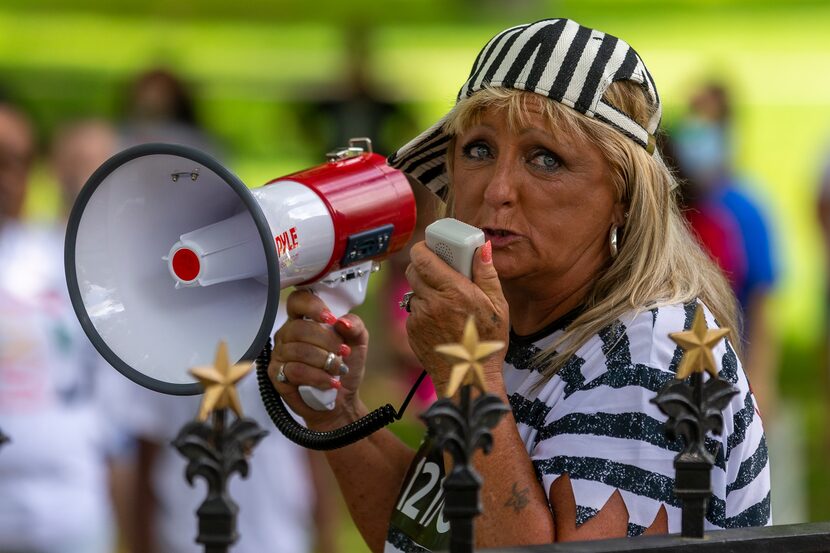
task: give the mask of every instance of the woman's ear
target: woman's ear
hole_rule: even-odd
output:
[[[629,206],[621,201],[614,205],[612,217],[613,223],[615,225],[618,227],[624,227],[627,221]]]

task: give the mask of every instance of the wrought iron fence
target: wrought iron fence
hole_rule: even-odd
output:
[[[756,528],[744,528],[707,532],[703,539],[674,536],[654,536],[553,544],[540,546],[491,549],[486,551],[505,553],[624,553],[634,552],[663,553],[830,553],[830,522],[815,523],[774,526]]]

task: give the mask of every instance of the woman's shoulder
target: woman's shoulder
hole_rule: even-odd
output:
[[[683,349],[671,339],[670,334],[690,329],[698,306],[703,308],[708,328],[718,326],[708,308],[697,299],[686,303],[667,304],[651,308],[632,309],[606,325],[587,339],[565,363],[550,382],[550,386],[556,386],[560,380],[565,383],[565,399],[578,392],[615,389],[637,386],[656,392],[675,375],[683,355]],[[519,344],[512,339],[506,360],[507,370],[505,375],[513,389],[518,389],[533,373],[538,372],[540,355],[562,335],[562,330],[535,342]],[[736,383],[740,375],[738,358],[729,343],[722,339],[713,349],[718,369],[727,380]],[[544,377],[537,375],[532,380],[536,381]]]
[[[706,326],[711,329],[720,327],[709,308],[698,299],[687,302],[662,305],[648,309],[633,310],[626,313],[601,332],[611,333],[619,335],[624,333],[633,363],[657,368],[671,373],[675,373],[683,352],[676,342],[671,338],[671,334],[691,330],[697,309],[702,309]],[[712,350],[718,362],[719,368],[729,369],[724,376],[733,381],[735,368],[731,359],[725,359],[726,366],[720,367],[723,357],[734,356],[734,352],[727,340],[721,340]]]
[[[578,361],[580,381],[586,382],[593,381],[610,385],[614,388],[633,386],[640,386],[656,392],[675,375],[683,356],[683,349],[671,339],[670,334],[691,329],[698,306],[703,309],[707,327],[713,328],[718,326],[710,310],[697,299],[689,302],[663,305],[647,309],[631,309],[601,329],[578,349],[572,360]],[[736,384],[741,374],[739,361],[732,347],[727,340],[721,340],[713,349],[713,354],[722,377]],[[575,363],[567,363],[560,372],[562,379],[567,379],[568,367]]]

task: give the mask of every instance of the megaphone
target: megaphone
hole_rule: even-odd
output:
[[[404,174],[387,166],[384,157],[373,153],[367,139],[355,139],[321,165],[273,180],[258,188],[248,189],[240,179],[207,154],[179,144],[143,144],[118,153],[93,173],[74,204],[68,223],[65,250],[65,267],[71,302],[86,334],[104,358],[128,378],[150,389],[169,394],[186,395],[201,393],[201,386],[186,370],[191,367],[210,364],[218,341],[225,340],[231,360],[253,359],[263,349],[277,318],[280,289],[292,286],[312,286],[339,316],[364,300],[368,276],[379,259],[404,247],[413,233],[416,217],[415,199]],[[331,407],[337,390],[310,390],[302,395],[313,408]]]

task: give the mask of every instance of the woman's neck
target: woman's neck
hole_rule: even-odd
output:
[[[513,332],[521,336],[526,336],[534,333],[542,329],[582,304],[593,286],[596,274],[589,277],[578,280],[564,278],[562,283],[545,279],[537,286],[528,282],[524,279],[520,282],[503,282],[503,291],[510,309],[510,321]]]

